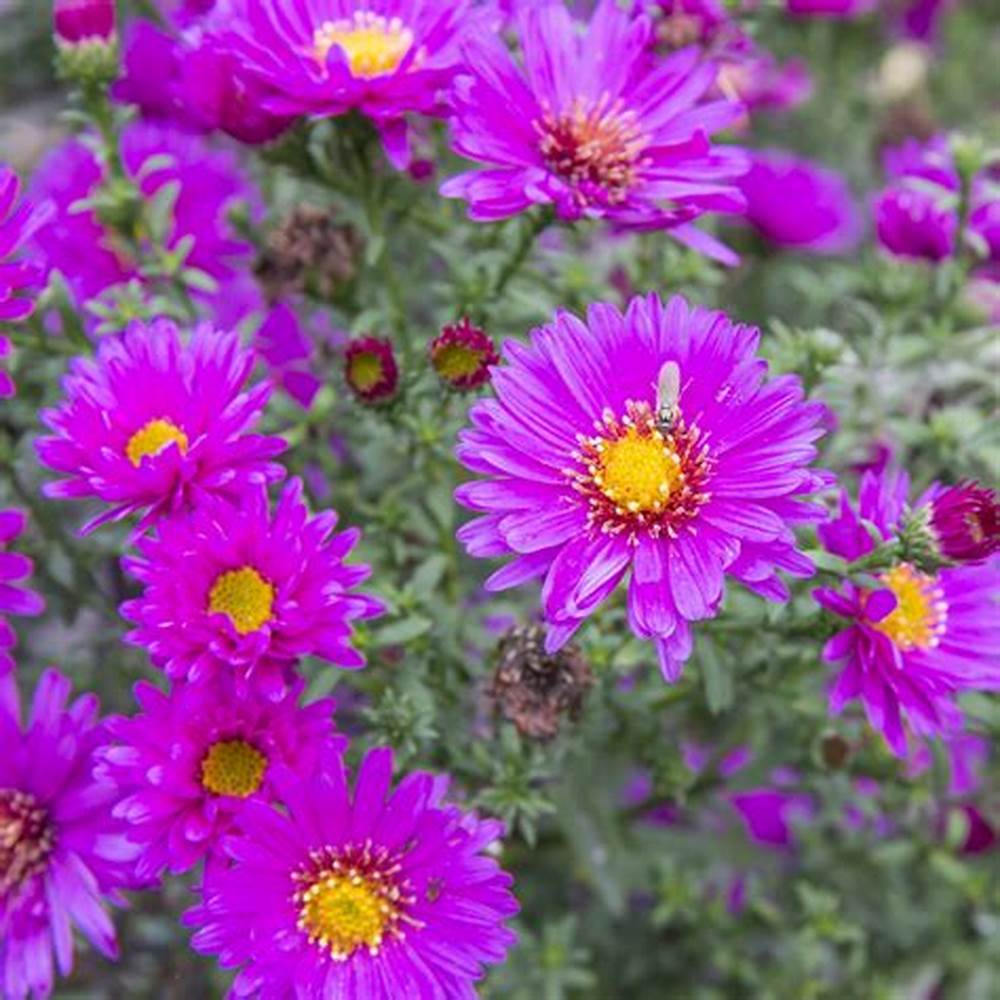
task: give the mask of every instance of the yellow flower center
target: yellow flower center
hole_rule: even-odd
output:
[[[448,380],[457,380],[475,375],[481,369],[483,353],[461,344],[451,344],[442,347],[435,352],[433,358],[434,367],[441,376]]]
[[[396,70],[412,47],[414,39],[413,34],[398,17],[388,19],[371,11],[356,11],[352,18],[326,22],[314,33],[314,54],[319,63],[325,67],[330,50],[335,46],[343,52],[353,77],[368,79],[388,74]]]
[[[377,882],[357,872],[328,872],[299,895],[300,911],[299,927],[309,935],[310,941],[318,944],[338,960],[344,960],[358,948],[364,946],[372,953],[376,953],[382,942],[387,926],[393,918],[394,905]]]
[[[927,649],[937,645],[944,630],[947,616],[947,605],[943,598],[943,594],[935,579],[921,573],[905,562],[880,575],[879,580],[896,595],[897,605],[893,611],[880,621],[871,623],[874,628],[886,635],[902,650]]]
[[[237,632],[245,634],[258,630],[271,619],[275,594],[274,586],[266,580],[253,567],[245,566],[238,569],[224,572],[216,578],[209,595],[209,612],[227,614]]]
[[[684,482],[679,455],[659,430],[629,426],[623,436],[597,444],[598,461],[594,474],[594,482],[608,500],[631,513],[661,511],[673,493]]]
[[[170,443],[176,443],[182,454],[187,452],[189,441],[185,432],[171,421],[163,418],[157,418],[150,421],[132,435],[126,446],[127,457],[135,467],[139,467],[144,458],[159,455]]]
[[[256,793],[260,789],[268,760],[254,747],[243,740],[235,739],[215,742],[209,749],[201,763],[201,782],[204,789],[215,794],[245,798]]]
[[[367,392],[374,388],[383,379],[384,373],[381,361],[375,354],[361,353],[352,358],[349,365],[348,382],[357,390],[361,392]]]

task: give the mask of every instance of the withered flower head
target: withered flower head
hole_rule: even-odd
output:
[[[539,741],[550,740],[558,734],[564,714],[574,721],[579,717],[587,691],[595,682],[589,666],[577,646],[570,644],[552,656],[544,651],[545,630],[540,624],[514,627],[501,640],[498,646],[496,669],[489,693],[497,708],[507,720],[514,724],[522,736]]]

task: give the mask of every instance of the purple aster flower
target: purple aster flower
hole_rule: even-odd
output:
[[[314,347],[294,308],[288,302],[279,302],[271,308],[257,332],[254,343],[258,354],[266,363],[273,379],[285,392],[305,409],[309,409],[322,386],[322,382],[311,363],[314,359]]]
[[[504,350],[507,363],[493,369],[491,381],[497,398],[478,403],[470,412],[472,428],[461,433],[457,456],[469,469],[488,478],[459,487],[455,498],[482,515],[460,529],[458,537],[474,557],[515,557],[486,581],[487,589],[500,590],[542,577],[542,611],[549,626],[548,651],[557,650],[628,574],[628,617],[634,634],[655,641],[665,678],[675,681],[692,647],[691,622],[715,616],[721,602],[727,573],[768,599],[784,601],[789,595],[776,570],[809,577],[814,567],[796,547],[793,526],[823,517],[819,508],[802,500],[826,481],[806,467],[815,455],[814,440],[822,434],[823,405],[804,401],[801,384],[794,375],[765,380],[766,364],[756,356],[759,332],[730,322],[725,315],[691,307],[679,296],[664,304],[652,295],[632,300],[624,316],[609,304],[592,305],[585,323],[564,311],[532,334],[530,346],[508,341]]]
[[[780,151],[753,152],[751,169],[739,182],[747,201],[747,221],[768,241],[779,246],[820,253],[842,253],[856,245],[860,236],[860,224],[851,193],[841,175],[811,162]]]
[[[370,0],[363,4],[345,0],[235,0],[218,36],[222,49],[236,57],[263,92],[263,109],[279,116],[340,116],[354,109],[369,117],[380,131],[390,160],[398,167],[406,167],[409,155],[405,116],[408,111],[437,116],[443,109],[441,97],[461,65],[458,36],[470,17],[468,0]]]
[[[951,256],[954,250],[958,222],[953,199],[945,195],[939,195],[927,190],[901,186],[888,189],[879,196],[875,205],[875,221],[878,240],[887,250],[898,256],[939,261]]]
[[[219,40],[217,28],[228,23],[230,12],[227,4],[220,4],[217,14],[204,18],[199,28],[175,36],[144,21],[133,22],[128,29],[123,55],[124,73],[112,90],[116,100],[137,105],[145,117],[169,122],[194,131],[223,131],[246,143],[257,144],[273,140],[290,126],[292,118],[269,113],[261,104],[264,94],[261,84],[245,72],[241,64]]]
[[[125,169],[146,199],[152,198],[168,184],[178,185],[166,247],[171,250],[190,243],[185,265],[206,272],[220,286],[216,292],[197,293],[221,323],[230,319],[234,290],[240,290],[243,314],[257,306],[259,299],[245,297],[245,273],[254,252],[251,244],[238,238],[228,214],[242,202],[257,212],[260,199],[230,151],[211,150],[200,137],[163,126],[139,122],[125,128],[120,149]],[[104,292],[109,286],[141,278],[139,262],[93,211],[77,211],[77,203],[93,196],[106,178],[105,167],[86,144],[74,138],[60,145],[46,157],[33,179],[33,190],[39,196],[50,196],[57,209],[54,220],[38,230],[34,243],[46,268],[61,271],[80,306]]]
[[[22,511],[14,509],[0,510],[0,674],[6,673],[10,666],[5,651],[14,645],[14,634],[4,615],[32,616],[40,614],[45,608],[44,600],[39,594],[18,584],[33,574],[34,565],[31,559],[18,553],[5,551],[6,547],[24,531],[26,524],[26,516]]]
[[[465,54],[469,72],[456,83],[451,127],[455,151],[486,166],[449,179],[440,190],[444,196],[466,199],[472,219],[490,221],[512,216],[537,204],[553,204],[560,218],[602,217],[624,226],[672,229],[674,235],[731,262],[731,253],[687,224],[705,212],[742,212],[744,201],[734,181],[746,168],[745,154],[733,147],[712,146],[709,136],[741,117],[743,105],[729,100],[702,101],[716,79],[716,67],[692,46],[654,64],[648,54],[651,24],[645,16],[632,17],[610,0],[603,0],[583,34],[562,4],[546,3],[526,8],[517,19],[525,68],[520,69],[500,39],[483,33],[469,40]]]
[[[116,890],[134,883],[129,867],[134,852],[108,814],[119,794],[115,784],[93,774],[96,752],[105,740],[104,728],[97,721],[97,698],[89,694],[69,705],[70,681],[51,669],[39,680],[28,725],[22,726],[17,696],[11,680],[0,680],[0,993],[7,1000],[41,999],[51,995],[55,965],[62,976],[72,970],[74,927],[108,959],[118,956],[114,930],[104,902],[119,901]]]
[[[954,486],[936,491],[928,503],[928,521],[935,547],[942,557],[957,563],[980,562],[1000,551],[1000,499],[994,491],[972,481],[965,481]]]
[[[1000,565],[996,561],[982,565],[947,568],[932,576],[905,562],[898,562],[867,586],[848,581],[839,590],[824,588],[815,591],[816,600],[829,611],[851,620],[850,626],[833,637],[824,648],[824,660],[844,663],[830,694],[831,711],[838,712],[852,699],[861,698],[872,726],[881,731],[894,752],[903,758],[908,750],[903,718],[916,735],[928,736],[954,730],[960,716],[952,698],[958,692],[971,689],[1000,690],[1000,634],[997,630],[995,597],[1000,581]],[[872,523],[885,540],[893,538],[901,526],[909,481],[905,473],[888,471],[880,475],[868,473],[862,479],[857,510],[842,493],[839,517],[818,528],[821,541],[830,552],[852,561],[872,551],[876,545],[864,523]]]
[[[347,741],[334,734],[332,716],[335,702],[327,698],[302,707],[298,704],[302,681],[284,698],[274,702],[222,675],[207,682],[175,686],[168,695],[145,681],[135,686],[135,697],[142,711],[132,717],[108,720],[111,741],[101,752],[101,773],[116,781],[124,796],[114,809],[114,815],[128,823],[128,839],[140,847],[136,870],[141,879],[156,880],[166,869],[175,874],[191,869],[203,857],[217,857],[222,837],[238,828],[240,814],[248,802],[275,802],[276,795],[272,775],[277,767],[286,767],[303,779],[314,771],[325,753],[340,753]]]
[[[302,496],[302,482],[294,479],[285,489],[272,514],[265,487],[248,490],[237,506],[221,501],[206,502],[188,515],[160,522],[156,535],[138,540],[139,556],[127,557],[122,565],[146,587],[142,597],[123,603],[122,614],[137,626],[125,639],[148,648],[154,663],[173,677],[198,680],[216,671],[256,680],[271,698],[283,694],[289,674],[301,656],[313,655],[347,669],[364,667],[364,657],[350,645],[353,621],[377,616],[384,608],[377,599],[351,590],[370,576],[369,566],[343,562],[361,534],[357,529],[334,533],[338,517],[332,510],[310,517]]]
[[[26,201],[19,201],[20,181],[12,169],[0,161],[0,322],[15,322],[28,317],[34,309],[33,293],[41,283],[42,271],[33,263],[14,259],[19,250],[28,242],[39,227],[45,224],[52,212],[51,204],[44,203],[37,207]],[[5,386],[0,384],[0,396]]]
[[[40,462],[67,477],[45,487],[46,495],[63,499],[97,497],[112,506],[85,526],[85,530],[144,510],[143,527],[163,515],[188,508],[208,494],[237,497],[253,483],[276,481],[284,476],[283,466],[271,460],[285,449],[284,439],[247,433],[266,405],[271,386],[267,382],[243,392],[254,365],[254,355],[242,347],[237,333],[217,331],[207,325],[198,326],[185,342],[174,322],[165,319],[146,324],[136,321],[121,335],[102,338],[95,358],[75,358],[63,383],[66,399],[60,406],[41,412],[42,420],[54,433],[35,442]]]
[[[241,820],[242,832],[224,844],[233,864],[206,873],[201,904],[185,914],[185,923],[197,929],[191,941],[196,951],[217,955],[223,968],[240,968],[231,992],[237,997],[264,996],[354,997],[375,1000],[473,998],[485,965],[501,962],[516,936],[503,925],[519,908],[509,889],[512,880],[484,850],[503,834],[502,824],[463,812],[444,801],[448,780],[413,771],[392,790],[392,751],[378,748],[362,758],[352,795],[342,763],[306,780],[284,770],[275,777],[287,812],[258,803],[248,803]]]
[[[53,9],[53,22],[56,38],[60,44],[75,45],[91,42],[105,42],[114,38],[116,13],[114,0],[54,0]]]
[[[940,19],[957,5],[957,0],[912,0],[904,5],[897,18],[897,28],[903,35],[922,41],[931,41],[937,35]]]

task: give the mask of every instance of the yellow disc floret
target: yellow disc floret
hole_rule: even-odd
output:
[[[126,446],[127,457],[135,467],[139,467],[144,458],[158,455],[170,444],[175,443],[183,455],[187,450],[189,441],[185,432],[170,420],[163,418],[158,418],[149,421],[131,436]]]
[[[391,73],[397,69],[413,45],[413,34],[398,17],[387,18],[370,11],[354,12],[353,18],[326,22],[314,32],[314,51],[316,59],[324,66],[332,48],[336,46],[342,51],[354,77],[368,79]]]
[[[947,607],[942,592],[935,579],[919,572],[907,563],[901,563],[880,576],[880,582],[896,596],[897,604],[893,611],[879,621],[871,623],[872,627],[888,636],[898,648],[905,651],[916,649],[928,649],[937,645],[944,630],[947,614]]]
[[[217,741],[211,746],[201,762],[201,783],[204,789],[215,794],[245,798],[256,793],[261,787],[267,763],[265,756],[249,743],[239,739]]]
[[[648,431],[632,426],[619,438],[598,445],[599,460],[593,479],[603,494],[617,506],[631,512],[652,512],[661,510],[683,478],[679,457],[658,430]]]
[[[244,567],[224,572],[217,577],[210,591],[208,610],[212,613],[222,613],[228,615],[236,631],[242,635],[257,631],[272,618],[275,593],[274,587],[255,569],[249,566]]]
[[[378,884],[358,873],[339,873],[331,872],[322,877],[302,893],[300,899],[300,927],[309,935],[310,941],[318,944],[338,960],[345,959],[359,947],[364,947],[374,954],[381,945],[387,926],[393,914],[393,906]]]

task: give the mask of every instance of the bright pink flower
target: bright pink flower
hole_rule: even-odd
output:
[[[115,0],[54,0],[53,6],[55,35],[58,43],[73,45],[83,42],[96,41],[107,41],[113,38],[115,31]]]
[[[293,772],[278,772],[275,780],[286,809],[278,811],[261,803],[249,803],[241,818],[242,833],[224,844],[233,863],[206,873],[200,903],[185,915],[184,922],[196,929],[191,944],[199,952],[218,955],[222,967],[239,969],[232,988],[233,997],[339,997],[372,1000],[435,1000],[471,998],[484,966],[501,962],[516,936],[503,925],[519,908],[509,888],[512,880],[485,851],[503,834],[502,824],[464,812],[444,801],[448,781],[423,772],[412,772],[392,790],[392,752],[378,748],[362,758],[352,792],[343,763],[305,780]],[[354,915],[348,922],[337,918],[345,911]]]
[[[488,382],[490,367],[500,360],[493,341],[485,331],[473,325],[466,317],[456,323],[445,325],[438,336],[430,342],[429,351],[432,366],[440,378],[451,387],[463,391],[479,388]]]
[[[122,903],[118,890],[136,884],[130,868],[136,852],[122,835],[122,825],[108,817],[120,793],[114,783],[94,774],[97,753],[107,737],[97,718],[98,704],[95,695],[86,695],[69,705],[71,682],[52,669],[43,674],[36,689],[29,720],[23,725],[13,680],[0,678],[0,956],[0,994],[7,1000],[39,1000],[52,994],[55,965],[63,977],[72,971],[75,929],[109,960],[118,957],[115,931],[105,906],[108,901]]]
[[[112,813],[128,825],[127,839],[138,846],[137,873],[142,880],[157,880],[165,870],[175,874],[187,871],[206,856],[218,860],[222,838],[239,828],[239,816],[247,802],[276,802],[274,772],[284,766],[305,781],[325,757],[343,751],[347,740],[334,734],[332,715],[335,702],[325,698],[301,708],[298,703],[303,681],[278,702],[235,684],[230,677],[219,676],[203,683],[175,685],[168,695],[146,682],[136,685],[134,693],[141,711],[133,717],[108,720],[109,744],[100,751],[99,774],[107,776],[120,787],[123,797]]]
[[[26,516],[22,511],[13,509],[0,510],[0,675],[7,673],[12,668],[7,652],[14,644],[15,639],[13,631],[5,616],[12,615],[34,616],[40,614],[45,608],[44,600],[38,593],[23,586],[23,581],[32,575],[34,565],[31,559],[18,553],[6,551],[6,547],[23,532],[26,524]]]
[[[713,145],[708,137],[741,117],[743,105],[729,100],[704,101],[716,78],[716,65],[700,58],[696,47],[683,50],[653,64],[648,51],[652,24],[645,16],[632,17],[611,0],[601,0],[584,34],[561,2],[528,6],[517,19],[525,69],[520,68],[500,38],[484,32],[469,40],[466,55],[469,74],[456,83],[451,127],[454,151],[484,166],[450,179],[440,188],[443,195],[467,200],[471,218],[487,222],[515,215],[539,204],[552,204],[561,219],[605,218],[621,226],[670,229],[675,236],[732,263],[733,254],[688,224],[706,212],[742,212],[744,202],[734,182],[747,167],[743,152],[733,147]]]
[[[352,339],[345,348],[344,376],[348,386],[358,399],[366,403],[377,403],[387,401],[395,395],[399,382],[399,372],[392,344],[388,339],[371,336]]]
[[[908,752],[904,719],[915,734],[926,736],[955,731],[960,718],[953,696],[964,690],[1000,690],[1000,633],[995,627],[995,595],[1000,584],[1000,564],[994,563],[943,569],[933,576],[906,562],[898,562],[869,585],[847,582],[840,589],[824,588],[815,591],[816,600],[829,611],[851,620],[850,626],[833,637],[824,648],[825,661],[844,664],[830,692],[831,711],[838,712],[852,699],[861,698],[872,726],[882,732],[893,751],[902,758]],[[885,540],[892,539],[900,528],[909,481],[904,473],[888,471],[880,475],[868,473],[862,479],[857,510],[842,493],[839,517],[818,528],[821,541],[829,551],[850,561],[872,552],[875,543],[863,522],[873,524]]]
[[[381,133],[390,160],[400,169],[408,165],[409,153],[405,114],[412,112],[431,115],[443,114],[442,96],[460,67],[459,35],[470,17],[468,0],[370,0],[362,5],[350,0],[236,0],[217,33],[218,51],[231,55],[243,68],[239,75],[254,82],[263,110],[278,116],[340,116],[354,109],[371,119]]]
[[[238,335],[199,325],[187,340],[170,320],[159,320],[148,325],[135,321],[123,335],[103,338],[95,358],[75,359],[63,384],[66,401],[40,415],[53,434],[35,443],[41,463],[67,477],[44,488],[47,495],[64,499],[97,497],[111,507],[88,523],[84,530],[143,511],[143,526],[164,515],[189,508],[208,495],[240,496],[251,484],[276,481],[284,476],[284,468],[272,460],[285,449],[285,440],[248,433],[266,405],[271,386],[262,382],[248,392],[243,390],[254,366],[254,355],[242,348]]]
[[[982,561],[1000,551],[1000,501],[995,492],[970,480],[936,492],[929,502],[930,524],[938,550],[945,558],[961,563]]]
[[[731,323],[725,315],[690,307],[680,296],[664,304],[654,295],[633,299],[624,316],[609,304],[591,306],[586,323],[561,311],[550,325],[534,331],[529,344],[506,343],[505,364],[493,368],[491,382],[497,397],[477,403],[470,412],[471,428],[461,433],[457,457],[482,478],[455,491],[459,502],[481,514],[457,533],[472,556],[514,558],[486,581],[487,589],[500,590],[541,578],[543,614],[549,627],[548,651],[559,649],[593,611],[627,578],[629,622],[636,635],[655,641],[665,679],[676,680],[692,648],[691,623],[717,614],[728,574],[770,600],[785,601],[789,594],[777,571],[809,577],[814,567],[797,548],[792,526],[822,518],[822,511],[803,500],[826,480],[810,470],[824,407],[804,401],[801,383],[792,375],[765,381],[766,366],[757,357],[758,331]]]
[[[856,245],[860,237],[860,223],[851,193],[842,176],[807,160],[780,151],[756,152],[751,153],[751,169],[739,182],[747,201],[746,220],[767,240],[775,245],[819,253],[842,253]]]
[[[33,294],[42,282],[43,272],[35,262],[16,259],[16,255],[31,239],[37,230],[47,222],[52,213],[52,206],[46,201],[37,208],[27,201],[19,201],[20,181],[12,169],[0,161],[0,322],[15,322],[25,319],[32,313],[35,304]],[[13,390],[6,376],[0,373],[0,396],[9,395]]]
[[[352,622],[378,615],[385,609],[379,600],[353,590],[371,574],[368,565],[344,563],[360,535],[357,529],[334,533],[338,518],[332,510],[311,517],[302,496],[302,482],[294,479],[284,490],[272,513],[265,486],[246,491],[237,506],[221,501],[205,501],[190,514],[160,522],[156,535],[138,540],[139,554],[124,559],[125,569],[145,586],[142,597],[123,603],[122,614],[136,625],[126,641],[146,647],[154,663],[173,678],[201,679],[220,672],[252,680],[272,698],[282,695],[301,656],[312,655],[349,670],[365,666],[364,656],[351,646]]]

